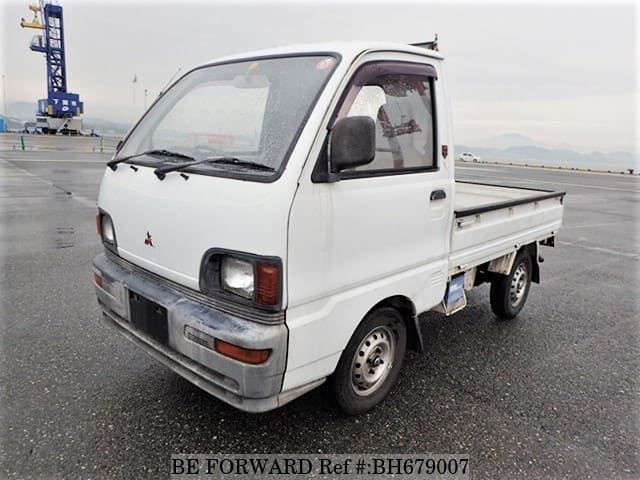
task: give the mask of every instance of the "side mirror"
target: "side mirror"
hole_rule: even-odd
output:
[[[355,116],[340,119],[335,125],[331,132],[330,143],[330,158],[331,172],[336,173],[342,170],[368,164],[373,161],[375,154],[375,123],[371,117],[367,116]]]

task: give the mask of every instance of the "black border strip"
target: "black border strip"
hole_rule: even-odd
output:
[[[151,281],[163,288],[168,288],[174,290],[190,301],[196,302],[204,306],[235,317],[239,319],[256,322],[267,325],[283,324],[285,320],[285,309],[278,312],[271,312],[243,305],[237,302],[228,301],[223,298],[210,296],[191,288],[168,279],[135,264],[119,256],[108,250],[105,250],[105,255],[107,259],[128,272],[143,276],[147,280]]]
[[[209,249],[204,253],[200,263],[199,278],[199,290],[206,295],[213,296],[259,309],[274,312],[282,311],[284,288],[284,280],[283,263],[281,258],[276,256],[271,256],[259,255],[246,252],[214,247]],[[221,262],[224,256],[231,257],[246,261],[252,265],[254,277],[254,294],[253,298],[249,299],[233,292],[225,290],[222,284],[221,271],[222,267]],[[279,270],[280,293],[280,297],[276,305],[265,305],[257,303],[257,263],[265,263],[277,266]],[[204,275],[208,266],[214,257],[216,258],[213,265],[214,272],[218,277],[211,279],[207,279]]]
[[[507,188],[523,190],[528,190],[547,193],[557,192],[553,190],[527,187],[495,184],[480,182],[461,180],[456,180],[456,183],[460,183],[476,185],[487,186],[502,188]]]
[[[469,208],[461,210],[455,210],[454,213],[456,218],[468,216],[520,205],[544,200],[554,198],[563,198],[567,192],[549,191],[544,191],[548,193],[535,196],[527,197],[510,201],[500,202],[488,204],[482,206]],[[492,185],[477,183],[477,185],[498,186],[496,185]],[[502,188],[512,188],[503,186]],[[541,192],[545,190],[537,190]]]
[[[100,239],[104,247],[115,254],[115,255],[119,255],[118,251],[118,247],[116,234],[115,227],[113,220],[110,214],[103,209],[98,206],[98,212],[100,217],[100,221],[101,225],[100,226],[101,230]],[[110,242],[104,239],[104,236],[102,232],[102,217],[108,217],[111,224],[113,233],[114,241]]]
[[[188,168],[183,169],[184,172],[201,175],[264,183],[273,183],[281,177],[288,164],[291,155],[318,101],[342,60],[342,55],[337,52],[302,52],[283,54],[254,56],[250,57],[240,57],[229,60],[204,64],[191,69],[174,82],[171,86],[162,92],[140,118],[122,140],[120,147],[111,159],[117,160],[116,156],[122,147],[124,147],[128,139],[135,130],[162,97],[185,77],[198,70],[223,65],[273,59],[302,57],[329,56],[336,59],[336,63],[312,100],[306,113],[293,137],[278,169],[270,176],[246,174],[240,174],[226,170],[220,171],[215,170],[207,171],[200,169],[195,170]],[[124,163],[146,166],[156,166],[157,162],[150,165],[143,161],[135,161],[131,160]]]
[[[412,167],[400,169],[386,169],[343,171],[334,174],[338,180],[346,180],[399,175],[415,173],[436,172],[440,170],[439,152],[440,148],[438,124],[438,118],[436,91],[437,72],[433,64],[407,60],[369,60],[359,65],[351,75],[336,104],[328,120],[322,148],[314,166],[311,177],[312,183],[330,183],[329,176],[330,167],[327,147],[331,131],[335,124],[339,113],[352,88],[362,82],[363,71],[379,69],[378,76],[387,74],[384,70],[391,67],[409,72],[404,74],[428,78],[429,82],[431,99],[433,154],[433,165]],[[368,51],[364,53],[376,53],[380,51]],[[401,52],[413,55],[413,52]],[[366,79],[376,78],[374,75]],[[424,70],[430,72],[425,74]]]

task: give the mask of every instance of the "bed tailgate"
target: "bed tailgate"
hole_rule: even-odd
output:
[[[466,182],[456,182],[455,211],[451,241],[450,266],[450,274],[454,274],[504,255],[523,245],[555,236],[561,226],[563,213],[564,192],[499,186]]]

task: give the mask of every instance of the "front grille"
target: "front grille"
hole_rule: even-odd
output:
[[[278,312],[263,312],[247,306],[237,304],[221,299],[212,298],[200,292],[165,278],[136,265],[109,251],[105,250],[106,257],[127,271],[140,275],[161,286],[177,291],[186,298],[212,308],[239,318],[266,324],[274,324],[283,323],[285,319],[285,315],[284,311]]]

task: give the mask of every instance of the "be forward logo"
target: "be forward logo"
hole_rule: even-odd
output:
[[[144,240],[144,244],[151,247],[154,247],[151,234],[150,234],[148,230],[146,234],[146,239]]]

